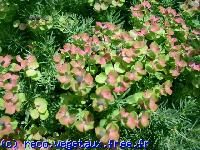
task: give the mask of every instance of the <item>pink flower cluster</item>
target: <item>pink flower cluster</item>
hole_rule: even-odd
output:
[[[188,66],[189,64],[189,68],[190,66],[193,70],[200,71],[200,64],[198,64],[194,62],[189,62]]]

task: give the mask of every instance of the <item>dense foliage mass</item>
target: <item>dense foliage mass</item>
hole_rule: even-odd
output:
[[[152,0],[148,1],[102,0],[93,0],[83,1],[71,0],[67,1],[61,0],[54,0],[50,2],[38,0],[29,1],[17,0],[1,0],[0,5],[0,113],[0,139],[17,139],[18,149],[23,149],[23,141],[30,140],[38,140],[51,142],[61,140],[100,140],[104,145],[110,140],[135,142],[140,139],[151,141],[147,149],[155,150],[192,149],[200,149],[199,135],[200,127],[200,80],[199,13],[199,2],[195,0],[189,0],[185,2],[177,1],[160,1]]]

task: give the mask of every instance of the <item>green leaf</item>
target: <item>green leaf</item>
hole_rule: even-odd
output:
[[[18,122],[15,120],[11,122],[12,129],[15,130],[17,128]]]
[[[154,71],[150,63],[146,63],[145,66],[145,70],[149,73],[154,73]]]
[[[105,72],[107,76],[110,72],[110,71],[114,70],[113,66],[110,62],[109,64],[106,64],[105,67]]]
[[[118,62],[117,61],[114,65],[114,69],[118,72],[120,73],[124,73],[125,71],[125,70],[122,65]]]
[[[96,65],[93,65],[88,67],[87,66],[86,71],[90,72],[93,76],[94,75],[97,73],[98,69]]]
[[[19,26],[20,22],[21,21],[17,20],[13,22],[13,27],[16,28]]]
[[[102,3],[100,7],[101,7],[102,10],[106,10],[108,7],[109,6],[105,3]]]
[[[36,98],[34,102],[35,105],[37,110],[38,110],[39,113],[45,113],[47,109],[47,104],[48,104],[46,100],[42,98]]]
[[[30,69],[37,69],[39,67],[39,63],[35,61],[35,62],[30,63],[28,67]]]
[[[40,116],[41,121],[42,120],[46,120],[48,118],[49,114],[48,109],[45,113],[41,113]]]
[[[85,131],[86,131],[90,130],[94,128],[94,121],[90,122],[85,126]]]
[[[118,113],[120,113],[118,109],[116,111],[115,109],[112,113],[112,117],[115,118],[120,114]]]
[[[136,104],[141,100],[143,99],[143,93],[141,92],[137,92],[139,93],[135,93],[135,94],[130,96],[125,99],[126,102],[130,104]]]
[[[101,73],[95,77],[95,81],[98,83],[102,84],[105,83],[106,79],[107,79],[107,75],[103,72]]]
[[[33,120],[34,118],[34,120],[37,119],[39,116],[39,112],[35,109],[31,109],[30,112],[30,114]]]
[[[38,131],[36,134],[34,134],[32,138],[35,140],[41,140],[42,138],[42,137]]]
[[[26,101],[26,98],[24,93],[18,93],[17,96],[20,102],[21,101],[22,102]]]
[[[26,71],[26,74],[28,77],[32,77],[38,74],[37,73],[35,70],[31,69],[30,69]]]
[[[100,122],[100,127],[104,127],[106,123],[107,120],[105,119],[101,119]]]
[[[0,110],[4,110],[5,109],[4,105],[4,101],[1,97],[0,100]]]
[[[162,80],[164,77],[164,75],[160,72],[156,72],[155,75],[157,79]]]
[[[70,88],[70,84],[69,83],[67,84],[62,84],[60,85],[62,89],[67,90]]]
[[[36,71],[36,75],[31,77],[33,78],[32,79],[36,81],[37,81],[41,78],[41,74],[40,71]]]
[[[94,8],[96,11],[100,11],[101,7],[102,6],[98,3],[96,3],[94,4]]]
[[[38,130],[40,131],[38,132],[42,135],[45,135],[47,133],[47,129],[45,127],[41,126],[40,126]]]

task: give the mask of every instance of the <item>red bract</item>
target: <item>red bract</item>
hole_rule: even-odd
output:
[[[100,42],[98,37],[97,36],[93,36],[92,40],[92,44],[99,44]]]
[[[11,90],[13,88],[13,84],[9,83],[5,83],[7,84],[4,84],[4,89],[7,90]]]
[[[180,72],[178,68],[175,69],[171,70],[170,69],[170,73],[171,73],[173,77],[176,77],[180,75]]]
[[[13,133],[12,127],[11,124],[11,118],[7,116],[4,116],[0,118],[0,127],[1,125],[0,132],[0,138],[1,138],[5,135],[10,135],[8,134]]]
[[[193,70],[200,71],[200,64],[196,64],[195,62],[189,62],[189,68],[190,66]]]
[[[108,22],[106,23],[107,29],[108,29],[112,31],[117,28],[116,27],[114,24]]]
[[[138,32],[137,33],[138,36],[143,36],[148,34],[148,31],[144,28],[143,28]]]
[[[136,5],[133,7],[132,5],[131,10],[135,10],[136,11],[140,10],[141,6],[142,5]]]
[[[174,31],[171,29],[170,29],[166,32],[170,35],[174,35]]]
[[[192,30],[192,34],[193,33],[196,35],[200,35],[200,31],[198,30]]]
[[[5,56],[0,58],[0,63],[4,63],[1,65],[5,68],[6,68],[11,64],[12,56],[8,55]]]
[[[31,64],[31,63],[36,61],[36,57],[32,55],[28,55],[27,58],[28,62],[28,65]]]
[[[141,12],[143,11],[138,11],[132,10],[132,15],[135,17],[140,18],[144,16],[145,15]]]
[[[155,54],[159,53],[160,48],[159,47],[157,43],[156,42],[152,42],[150,45],[150,50],[152,50]]]
[[[179,61],[180,59],[181,54],[180,53],[175,51],[172,51],[168,54],[173,58],[174,58],[175,61]]]
[[[173,20],[177,23],[181,24],[185,23],[183,19],[180,17],[176,18]]]
[[[69,51],[70,51],[71,47],[71,44],[70,43],[66,43],[63,48],[62,50],[61,48],[61,53],[65,53]]]
[[[4,105],[6,110],[5,111],[6,114],[14,114],[16,111],[16,104],[15,104],[11,102],[5,102]]]
[[[175,18],[176,14],[176,10],[175,10],[170,7],[169,6],[166,10],[167,13],[170,14],[172,14]]]
[[[28,63],[28,61],[26,60],[22,60],[20,63],[20,64],[22,68],[23,69],[27,67]]]
[[[149,102],[149,106],[150,110],[155,111],[159,108],[158,107],[154,100],[150,100]]]
[[[89,85],[91,86],[93,83],[93,77],[88,73],[87,73],[84,78],[85,82]]]
[[[101,94],[103,98],[108,99],[113,99],[113,97],[110,91],[108,90],[103,90]]]
[[[74,116],[69,114],[68,110],[66,105],[62,105],[56,115],[56,119],[58,119],[61,124],[67,126],[68,126],[74,123],[75,119]]]
[[[141,3],[141,5],[149,9],[151,8],[151,4],[147,1],[145,1]]]
[[[131,112],[127,114],[129,115],[123,118],[125,119],[122,118],[123,119],[122,121],[124,122],[123,120],[126,120],[125,121],[125,125],[131,129],[133,129],[137,127],[138,128],[139,127],[138,124],[138,117],[136,113],[135,112]]]
[[[77,121],[76,123],[76,127],[80,132],[84,132],[90,130],[94,128],[94,120],[93,122],[94,119],[92,114],[88,111],[84,111],[82,112],[84,116],[83,116],[82,120]]]
[[[109,54],[105,54],[102,58],[101,56],[99,60],[96,61],[101,65],[103,65],[107,63],[107,60],[108,62],[111,58]]]
[[[153,23],[150,28],[150,31],[155,32],[159,31],[160,29],[160,27],[155,23]]]
[[[134,41],[133,46],[135,49],[143,48],[145,45],[145,41]]]
[[[134,49],[123,49],[121,50],[121,54],[123,58],[123,59],[125,62],[130,63],[132,60],[133,62],[133,57],[137,55],[134,53]]]
[[[109,139],[111,140],[118,141],[119,137],[119,131],[118,133],[119,129],[118,125],[114,123],[111,123],[107,125],[106,129],[108,133]]]
[[[112,94],[111,95],[111,90],[107,87],[100,87],[96,89],[96,94],[107,100],[112,101],[114,100],[114,98]]]
[[[126,112],[124,108],[121,108],[120,110],[120,114],[122,118],[127,118],[129,114],[130,113]]]
[[[14,67],[13,71],[15,72],[19,72],[22,68],[20,65],[16,64]]]
[[[147,127],[149,124],[149,115],[147,113],[143,112],[140,119],[140,125],[143,127]]]
[[[59,82],[64,83],[62,84],[66,84],[70,82],[70,77],[68,76],[58,76],[57,78]]]
[[[79,68],[73,68],[71,71],[77,78],[78,76],[81,77],[85,74],[85,69]],[[81,79],[81,81],[82,81],[82,80]]]
[[[143,93],[143,97],[147,99],[151,99],[150,98],[152,95],[153,91],[149,90],[147,90]]]
[[[167,12],[165,8],[161,6],[158,7],[160,11],[160,13],[165,14],[167,13],[165,12]]]
[[[113,86],[116,85],[117,81],[118,73],[116,71],[113,71],[109,72],[107,81],[108,81],[109,84]]]
[[[79,60],[75,61],[77,60],[72,60],[70,63],[72,67],[76,68],[81,67],[79,68],[84,68],[85,64],[84,66],[84,61],[83,60]]]
[[[19,54],[18,56],[17,54],[16,59],[19,63],[23,61],[23,60]]]
[[[187,63],[185,61],[181,60],[179,61],[177,61],[175,62],[177,66],[183,68],[187,66]]]
[[[59,63],[61,60],[61,55],[59,54],[56,55],[55,54],[53,58],[56,63]]]
[[[132,80],[138,81],[142,78],[141,77],[137,72],[127,72],[126,75],[127,76],[129,80],[134,81]]]
[[[80,38],[85,42],[87,42],[89,39],[90,38],[88,34],[86,33],[84,33],[80,35]]]
[[[134,68],[137,73],[141,75],[145,75],[146,73],[146,72],[143,68],[143,64],[141,62],[137,62],[136,61],[135,66]]]
[[[56,68],[59,73],[62,74],[68,73],[70,69],[70,65],[67,63],[58,63],[60,64],[56,64]]]
[[[164,58],[159,58],[157,62],[158,62],[159,66],[161,66],[163,69],[166,65],[166,62]]]
[[[171,81],[167,80],[163,85],[164,85],[164,89],[165,93],[171,95],[172,94],[172,90],[171,89],[172,85]]]
[[[114,92],[119,93],[125,92],[127,89],[126,87],[122,86],[118,87],[116,87],[114,88]]]
[[[63,74],[67,73],[69,69],[70,69],[69,64],[65,63],[60,65],[62,66],[58,69],[60,69],[60,73]]]
[[[153,15],[150,17],[151,22],[154,23],[158,22],[160,19],[160,17],[157,17]]]
[[[4,100],[9,100],[13,98],[14,96],[12,92],[8,91],[8,93],[7,91],[3,97]]]
[[[3,74],[3,79],[4,81],[10,79],[12,77],[11,73],[5,73],[7,74]]]

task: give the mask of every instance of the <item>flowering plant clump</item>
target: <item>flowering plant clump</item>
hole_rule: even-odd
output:
[[[110,1],[106,0],[88,0],[88,3],[92,6],[94,6],[94,8],[96,11],[100,11],[108,9],[109,5],[111,7],[119,7],[123,6],[123,5],[125,1],[126,0],[108,0]]]
[[[2,98],[0,98],[0,109],[3,110],[5,109],[5,113],[8,114],[14,114],[15,112],[19,112],[22,104],[26,99],[25,96],[25,94],[20,92],[19,79],[19,72],[23,70],[26,74],[27,77],[31,77],[34,80],[38,80],[40,77],[40,72],[35,70],[36,69],[40,66],[39,65],[36,60],[35,56],[31,55],[30,55],[24,60],[18,55],[15,57],[10,56],[12,55],[7,55],[3,56],[0,56],[0,61],[1,67],[0,65],[1,70],[0,79],[0,88],[4,90],[4,94]]]
[[[154,46],[160,43],[159,48],[164,51],[169,51],[168,57],[169,56],[174,59],[174,69],[170,70],[173,76],[177,76],[182,71],[181,67],[186,66],[185,60],[190,57],[199,53],[196,49],[199,41],[199,31],[195,28],[190,28],[186,23],[181,14],[177,13],[176,10],[169,7],[165,8],[161,6],[158,7],[159,14],[157,16],[151,9],[151,3],[145,1],[131,8],[132,16],[132,21],[134,25],[134,29],[130,31],[133,37],[137,39],[140,38],[145,38],[152,41],[157,42],[153,45],[150,45],[152,49],[156,47]],[[192,62],[188,65],[191,66]]]
[[[1,139],[4,135],[8,135],[15,132],[13,131],[16,129],[17,125],[16,121],[12,120],[11,119],[10,117],[6,116],[2,116],[0,119],[0,137]]]
[[[132,19],[134,25],[134,29],[127,32],[115,25],[107,22],[105,23],[97,22],[92,37],[86,33],[74,35],[71,43],[66,43],[63,48],[53,57],[56,64],[56,69],[58,73],[57,78],[61,84],[61,88],[83,97],[88,100],[81,104],[90,103],[94,111],[100,112],[113,111],[113,113],[101,118],[106,120],[104,125],[96,128],[96,133],[98,137],[104,141],[111,138],[117,140],[119,137],[117,133],[119,129],[117,124],[121,123],[131,129],[144,127],[148,126],[151,112],[156,111],[158,107],[156,103],[161,95],[172,95],[172,85],[173,79],[177,78],[185,69],[190,69],[187,60],[194,53],[194,48],[190,46],[188,40],[190,35],[195,36],[186,25],[183,19],[174,9],[159,7],[160,12],[160,16],[156,16],[150,11],[151,5],[147,0],[138,5],[131,7]],[[75,120],[68,115],[65,125],[69,126],[74,123],[79,131],[88,131],[84,128],[86,121],[82,122]],[[154,80],[154,85],[147,88],[140,87],[146,80]],[[110,136],[109,128],[109,124],[115,124],[112,130],[114,137]],[[135,86],[139,86],[142,91],[134,90]],[[89,113],[86,106],[82,113],[86,111]],[[63,117],[56,117],[62,122]],[[77,114],[72,115],[77,119]],[[113,105],[118,107],[113,109]],[[102,130],[101,135],[99,130]],[[94,127],[92,125],[90,129]]]

